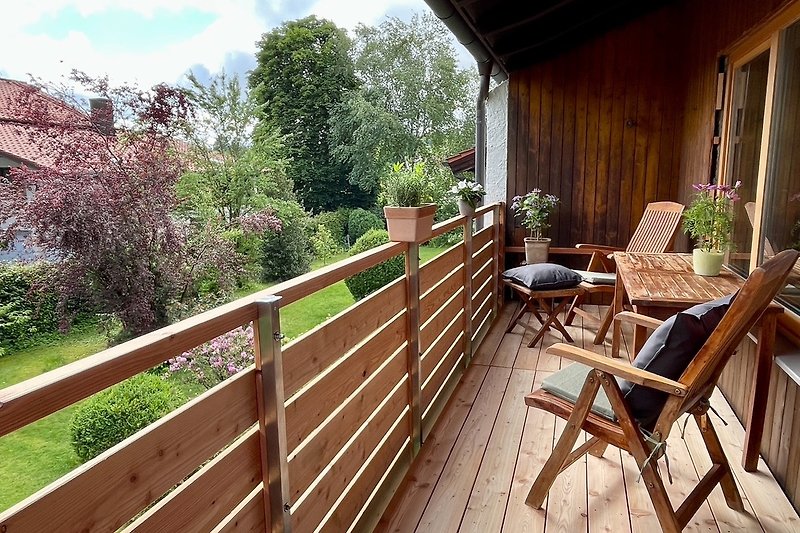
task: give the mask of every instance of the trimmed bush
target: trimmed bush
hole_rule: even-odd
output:
[[[71,441],[73,448],[80,459],[85,462],[94,457],[162,417],[181,404],[184,399],[182,395],[174,390],[170,384],[162,378],[151,374],[145,373],[133,377],[93,396],[77,408],[73,417],[71,427]]]
[[[262,265],[262,278],[264,282],[284,281],[309,272],[312,260],[310,242],[301,223],[294,221],[285,223],[283,230],[279,232],[268,232],[264,234]]]
[[[364,234],[371,230],[375,230],[386,229],[382,220],[372,212],[360,208],[356,208],[351,211],[348,221],[348,234],[352,243],[354,243]]]
[[[0,265],[0,356],[5,349],[17,349],[27,346],[41,334],[54,333],[59,328],[56,310],[57,296],[52,292],[36,286],[47,276],[51,266],[45,263],[9,263]]]
[[[273,209],[282,223],[282,228],[281,232],[267,231],[263,235],[261,254],[262,280],[266,282],[284,281],[303,274],[309,271],[312,259],[311,246],[307,232],[310,225],[310,219],[300,205],[295,201],[273,200],[269,206]]]
[[[381,288],[404,274],[405,270],[403,255],[399,255],[346,279],[345,282],[352,295],[358,300]],[[350,257],[389,242],[388,231],[375,229],[369,231],[359,238],[350,250]]]

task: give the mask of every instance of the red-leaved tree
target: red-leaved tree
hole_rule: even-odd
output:
[[[20,95],[5,113],[35,150],[36,163],[13,169],[0,188],[0,215],[5,222],[5,240],[12,239],[18,229],[31,229],[31,243],[58,264],[51,281],[60,297],[62,316],[68,318],[68,301],[89,301],[98,311],[112,314],[120,319],[125,335],[135,336],[162,326],[191,308],[202,293],[227,291],[239,264],[231,244],[209,228],[195,228],[174,216],[177,201],[174,187],[184,170],[183,146],[177,139],[193,112],[184,91],[161,84],[145,92],[131,86],[110,87],[107,79],[95,79],[75,71],[70,79],[85,92],[104,99],[93,103],[93,110],[75,93],[63,87],[35,83],[21,87]]]

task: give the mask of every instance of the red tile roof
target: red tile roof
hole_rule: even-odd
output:
[[[43,109],[46,114],[45,119],[54,122],[70,121],[79,122],[86,120],[85,116],[66,103],[50,96],[32,85],[19,81],[0,78],[0,154],[25,163],[36,166],[45,166],[52,163],[53,159],[34,140],[41,129],[33,125],[20,113],[19,104],[24,98],[33,98],[38,100],[36,109]]]

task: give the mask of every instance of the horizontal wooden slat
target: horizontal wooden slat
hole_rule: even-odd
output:
[[[487,263],[495,257],[495,248],[493,244],[489,244],[482,249],[476,251],[473,255],[473,272],[476,273],[483,268],[484,268]]]
[[[0,515],[0,529],[10,531],[63,531],[116,530],[175,484],[187,476],[203,462],[256,422],[255,372],[252,367],[209,391],[53,483]]]
[[[437,283],[453,270],[463,263],[464,257],[464,246],[463,243],[450,248],[438,256],[427,263],[421,266],[419,274],[420,286],[420,294],[423,295],[433,287]]]
[[[428,381],[423,384],[421,392],[421,408],[423,415],[433,399],[442,385],[455,367],[461,365],[461,361],[463,356],[463,334],[460,334],[455,341],[449,348],[441,363],[433,372]]]
[[[472,330],[473,332],[477,331],[488,315],[489,316],[491,314],[493,307],[493,299],[490,294],[488,299],[476,305],[479,305],[478,309],[475,312],[472,319]]]
[[[477,218],[485,215],[493,211],[500,206],[500,202],[496,202],[477,208],[475,211],[474,216]]]
[[[441,387],[434,395],[422,416],[421,427],[423,442],[427,439],[440,414],[443,412],[446,405],[459,383],[461,377],[464,373],[463,366],[459,364],[453,373],[452,372]]]
[[[462,310],[449,325],[447,325],[439,338],[434,343],[427,352],[422,355],[420,379],[422,383],[430,376],[436,366],[445,355],[457,336],[464,331],[464,318]]]
[[[492,325],[491,314],[491,310],[482,321],[484,322],[479,323],[479,319],[473,319],[473,332],[472,342],[473,346],[481,344],[484,340],[490,329]]]
[[[464,298],[463,289],[459,289],[448,302],[438,310],[434,316],[430,319],[421,327],[420,334],[419,348],[421,353],[424,353],[435,339],[464,306]]]
[[[364,504],[396,462],[403,455],[409,452],[407,448],[410,444],[407,432],[409,412],[395,422],[390,432],[383,436],[383,441],[374,449],[371,458],[364,463],[357,477],[321,529],[324,532],[336,533],[347,530],[364,508]]]
[[[432,229],[432,234],[431,238],[434,238],[448,232],[463,226],[467,222],[464,216],[459,215],[457,216],[442,222],[435,224]]]
[[[475,273],[471,282],[472,286],[473,295],[485,284],[487,280],[491,279],[493,275],[493,265],[491,262],[484,265],[482,269]]]
[[[592,255],[592,250],[585,248],[563,247],[549,247],[549,254],[554,255],[584,255],[588,256]],[[525,250],[524,246],[508,246],[503,249],[506,254],[524,254]]]
[[[210,531],[219,523],[262,482],[258,429],[255,425],[188,480],[146,512],[124,530],[144,532],[160,531],[179,532]]]
[[[433,288],[426,294],[420,298],[420,309],[419,313],[420,323],[424,323],[430,319],[436,310],[437,310],[454,294],[463,286],[463,267],[461,267],[453,272],[439,284]]]
[[[293,524],[300,531],[311,531],[319,525],[341,495],[385,437],[401,421],[406,420],[410,411],[403,401],[387,401],[382,404],[369,424],[356,437],[336,460],[303,500],[292,511]],[[403,439],[408,436],[409,425],[405,423],[399,430]],[[388,463],[380,466],[385,471],[389,467]],[[398,388],[394,392],[408,393]],[[396,393],[390,399],[395,400]]]
[[[476,279],[473,291],[473,299],[472,301],[473,317],[479,305],[483,303],[485,299],[493,289],[494,285],[492,277],[489,274],[483,281],[481,285],[477,285],[477,281]]]
[[[473,253],[481,249],[488,243],[492,240],[494,232],[494,228],[492,226],[488,226],[474,234],[472,239]]]
[[[262,533],[269,530],[266,524],[269,523],[269,516],[264,513],[269,513],[268,505],[265,512],[265,492],[262,486],[258,486],[247,498],[240,503],[228,517],[213,529],[211,533]]]
[[[363,384],[365,379],[379,369],[390,356],[394,352],[405,342],[406,326],[404,315],[399,315],[384,328],[353,352],[296,397],[286,404],[287,443],[290,453],[305,440],[312,431],[317,427]],[[396,378],[389,386],[397,382]],[[393,370],[398,365],[392,364]]]
[[[406,307],[406,294],[404,278],[401,278],[357,303],[303,335],[282,350],[284,370],[284,388],[286,398],[290,397],[304,385],[322,372],[369,335],[391,319],[395,315]]]

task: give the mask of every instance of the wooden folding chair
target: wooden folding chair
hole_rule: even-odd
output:
[[[641,253],[664,253],[672,248],[684,208],[682,204],[671,202],[655,202],[648,204],[640,221],[626,248],[621,248],[589,244],[577,244],[577,248],[593,251],[586,272],[605,273],[614,273],[615,269],[612,253],[616,251],[623,251]],[[571,325],[576,314],[587,320],[595,323],[598,319],[579,308],[587,295],[599,293],[614,294],[614,280],[611,278],[602,282],[586,283],[584,293],[575,297],[565,320],[565,325]],[[610,308],[601,320],[599,328],[594,340],[594,344],[602,344],[610,326],[614,311]]]
[[[583,284],[571,288],[552,290],[533,290],[505,278],[504,283],[516,293],[520,299],[520,305],[510,321],[505,333],[510,333],[517,324],[534,333],[533,339],[529,342],[528,347],[533,347],[551,327],[559,331],[568,343],[574,341],[557,316],[564,311],[571,301],[585,290]],[[521,319],[526,312],[531,312],[541,325],[538,330]],[[548,300],[560,300],[557,304],[551,305]]]
[[[540,389],[525,397],[526,405],[545,410],[567,420],[566,428],[534,483],[526,502],[531,507],[540,508],[557,475],[588,452],[601,455],[608,443],[631,453],[637,462],[660,524],[664,532],[680,532],[716,485],[720,484],[728,506],[740,511],[744,508],[727,460],[708,416],[709,398],[724,367],[736,348],[786,282],[788,276],[800,253],[787,249],[753,271],[721,321],[677,381],[634,367],[625,362],[609,358],[566,344],[555,344],[547,352],[590,366],[576,402],[569,402]],[[653,457],[655,451],[662,450],[673,424],[684,413],[691,413],[700,429],[713,465],[676,511],[671,505]],[[633,417],[631,407],[623,395],[615,377],[665,393],[666,399],[649,436],[645,437],[638,423]],[[590,411],[602,386],[615,416],[614,421]],[[656,328],[660,321],[625,311],[618,318]],[[581,429],[593,436],[586,443],[572,450]]]

